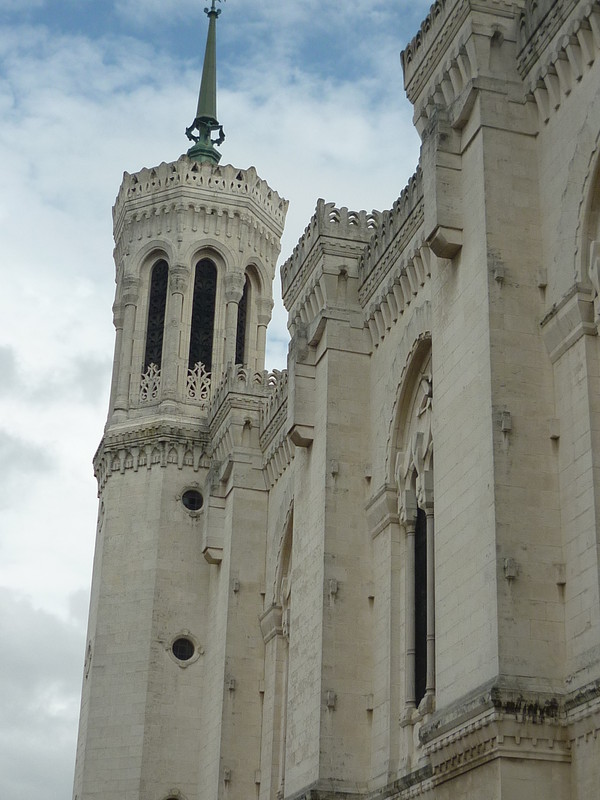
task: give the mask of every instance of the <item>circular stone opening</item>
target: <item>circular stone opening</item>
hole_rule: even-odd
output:
[[[185,508],[190,511],[197,511],[201,509],[203,505],[203,499],[202,494],[197,490],[191,489],[184,492],[182,496],[182,501]]]
[[[191,659],[195,651],[195,644],[189,639],[182,637],[174,641],[172,645],[172,651],[174,656],[181,661],[187,661]]]

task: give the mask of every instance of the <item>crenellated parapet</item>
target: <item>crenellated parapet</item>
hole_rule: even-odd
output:
[[[431,6],[431,10],[417,35],[401,54],[406,92],[415,107],[414,122],[421,136],[431,117],[441,109],[445,110],[450,123],[457,128],[463,127],[472,109],[477,90],[490,85],[489,80],[516,81],[516,71],[511,57],[499,56],[500,51],[508,52],[507,44],[515,48],[516,32],[516,14],[525,1],[511,2],[504,0],[439,0]]]
[[[280,371],[276,370],[268,374],[267,378],[270,391],[266,401],[261,410],[261,443],[268,439],[271,427],[273,422],[278,415],[284,404],[287,399],[288,391],[288,374],[287,370]]]
[[[213,191],[216,195],[223,194],[252,199],[255,205],[263,211],[283,228],[288,205],[286,201],[262,179],[258,176],[254,166],[243,171],[231,165],[217,166],[197,163],[184,155],[178,161],[170,163],[163,162],[157,168],[145,168],[134,174],[124,173],[123,181],[113,209],[113,218],[116,224],[122,214],[125,201],[144,200],[171,189],[182,186]]]
[[[264,467],[266,479],[269,486],[273,486],[281,476],[290,464],[294,456],[295,447],[287,433],[287,416],[289,388],[288,372],[284,371],[276,375],[277,380],[272,387],[272,391],[262,409],[261,414],[260,443],[264,458]]]
[[[350,211],[346,208],[337,208],[334,203],[327,203],[319,198],[316,210],[291,256],[283,265],[281,269],[282,288],[284,304],[289,312],[301,293],[305,293],[307,285],[315,278],[314,274],[324,252],[351,253],[355,256],[357,249],[361,250],[379,226],[381,218],[381,212]]]
[[[272,372],[266,371],[253,373],[238,364],[234,366],[230,364],[221,380],[214,388],[211,400],[209,413],[211,438],[215,445],[215,455],[221,448],[220,459],[228,455],[225,431],[229,428],[232,421],[232,411],[243,412],[252,412],[252,426],[256,425],[262,431],[265,412],[270,406],[273,395],[281,391],[280,385],[284,383],[287,387],[287,374],[276,370]]]
[[[120,263],[149,241],[174,237],[180,244],[199,234],[220,241],[232,252],[251,252],[259,256],[273,268],[280,251],[279,240],[282,234],[288,203],[262,179],[258,177],[255,169],[239,170],[230,165],[222,166],[198,163],[183,155],[179,160],[133,174],[125,173],[113,210],[116,262]]]
[[[413,237],[423,222],[423,176],[419,167],[390,209],[381,214],[380,224],[367,245],[359,262],[359,299],[364,308],[380,285],[385,280],[390,268]]]
[[[524,80],[529,97],[535,101],[541,122],[547,122],[554,111],[558,109],[564,100],[594,63],[600,51],[600,1],[589,2],[557,3],[550,0],[529,1],[519,17],[519,26],[517,66],[520,74]]]

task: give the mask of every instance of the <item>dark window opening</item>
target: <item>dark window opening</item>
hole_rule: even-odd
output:
[[[237,330],[236,335],[236,343],[235,364],[243,365],[245,362],[246,352],[246,336],[248,309],[249,282],[248,278],[246,278],[242,297],[238,306]]]
[[[168,281],[168,266],[166,261],[160,260],[153,266],[151,281],[148,313],[144,367],[144,373],[152,363],[161,368],[167,291]]]
[[[201,509],[203,505],[203,498],[201,493],[197,490],[188,490],[182,494],[182,502],[186,509],[190,511],[197,511]]]
[[[172,652],[177,659],[181,661],[187,661],[191,659],[195,651],[194,643],[189,639],[181,637],[174,641],[172,645]]]
[[[217,271],[212,261],[205,259],[197,263],[194,285],[191,333],[188,369],[193,370],[198,362],[203,364],[207,372],[212,372],[212,366],[214,321],[216,295]]]
[[[414,593],[415,665],[415,699],[417,706],[425,695],[427,678],[427,522],[426,513],[421,509],[417,509],[417,516],[414,542],[415,554]]]

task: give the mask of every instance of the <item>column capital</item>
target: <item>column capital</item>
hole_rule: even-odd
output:
[[[134,275],[128,274],[124,276],[123,281],[122,300],[124,305],[136,305],[139,299],[140,278]]]
[[[239,304],[242,298],[245,281],[245,273],[231,272],[225,275],[224,279],[225,297],[227,303],[234,303]]]
[[[418,504],[426,513],[429,516],[433,514],[434,504],[433,471],[431,470],[426,470],[419,474],[417,478],[417,492]]]
[[[184,294],[187,290],[191,273],[190,269],[186,266],[182,264],[174,264],[169,271],[169,282],[171,294]]]
[[[123,302],[115,301],[112,308],[113,316],[113,324],[116,329],[122,329],[124,324],[125,311]]]
[[[266,327],[270,322],[274,305],[273,299],[269,297],[260,297],[256,303],[258,324]]]
[[[415,492],[410,488],[399,494],[398,503],[398,511],[399,517],[407,532],[413,532],[416,524],[417,508],[417,497]]]

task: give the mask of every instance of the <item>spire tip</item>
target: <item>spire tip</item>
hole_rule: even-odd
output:
[[[188,139],[195,143],[188,151],[188,156],[201,163],[208,162],[217,164],[222,156],[214,147],[221,145],[225,138],[223,127],[218,121],[216,106],[216,91],[217,87],[216,74],[217,70],[216,55],[216,21],[221,13],[216,4],[217,0],[212,0],[211,7],[203,9],[209,18],[209,25],[198,105],[195,119],[185,132]],[[218,138],[213,140],[211,136],[213,131],[218,131]]]

